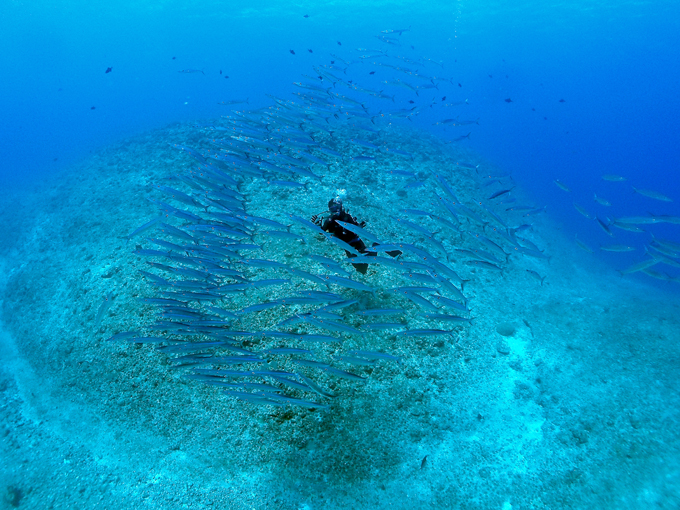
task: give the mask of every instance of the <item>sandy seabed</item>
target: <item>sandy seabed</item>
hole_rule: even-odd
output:
[[[157,310],[138,301],[154,294],[137,270],[149,268],[133,251],[148,246],[143,235],[128,241],[126,235],[159,213],[148,197],[159,197],[153,187],[190,167],[190,159],[167,144],[199,145],[205,135],[186,125],[175,125],[110,146],[34,190],[2,197],[0,233],[0,355],[0,508],[109,509],[137,508],[436,509],[680,508],[680,364],[680,311],[677,294],[629,277],[623,278],[578,249],[544,213],[528,218],[506,212],[503,219],[514,225],[532,223],[525,236],[552,257],[548,260],[512,254],[502,273],[456,263],[460,237],[423,219],[411,219],[436,232],[463,279],[474,322],[453,327],[451,337],[399,337],[388,331],[347,338],[342,350],[371,349],[402,356],[402,364],[380,362],[372,367],[350,367],[367,378],[364,382],[322,379],[336,395],[328,410],[250,405],[183,377],[154,346],[104,341],[114,334],[152,323]],[[261,180],[246,180],[241,187],[251,213],[285,222],[285,212],[305,218],[324,210],[337,189],[347,190],[346,207],[379,235],[424,245],[417,234],[406,232],[391,218],[405,208],[434,210],[435,172],[445,175],[465,204],[489,194],[481,187],[490,170],[477,156],[427,136],[394,128],[379,134],[415,158],[385,157],[375,162],[335,162],[320,182],[309,179],[307,189],[272,188]],[[429,327],[416,316],[423,310],[386,290],[405,283],[395,269],[373,266],[359,281],[376,289],[375,295],[350,289],[333,289],[364,308],[399,307],[407,310],[402,322],[409,328]],[[340,249],[294,227],[308,239],[306,243],[259,237],[265,257],[313,272],[307,252],[343,259]],[[268,330],[291,312],[273,309],[244,318],[239,329]],[[280,297],[282,290],[268,288],[233,297],[233,309]],[[405,180],[387,172],[394,168],[408,169],[426,184],[404,190]],[[113,291],[116,298],[98,325],[94,321],[105,295]],[[317,345],[317,359],[330,359],[338,346]],[[346,323],[361,329],[363,321],[346,309]],[[274,271],[253,269],[252,277],[276,278]],[[460,159],[481,164],[477,170],[455,165]],[[542,285],[527,270],[546,276]]]

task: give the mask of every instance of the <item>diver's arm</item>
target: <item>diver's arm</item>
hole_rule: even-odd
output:
[[[322,229],[327,230],[329,219],[322,214],[318,214],[317,216],[316,214],[311,217],[310,221],[315,224],[321,227]]]
[[[360,227],[365,227],[366,223],[367,222],[363,221],[360,222],[357,217],[354,217],[350,215],[351,220],[350,222]]]

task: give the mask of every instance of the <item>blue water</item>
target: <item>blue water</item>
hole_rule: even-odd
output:
[[[473,132],[467,145],[507,173],[512,173],[540,204],[550,204],[550,214],[595,247],[608,241],[594,224],[585,225],[571,205],[574,201],[595,212],[594,190],[614,204],[601,215],[674,214],[673,206],[633,195],[629,186],[603,186],[599,176],[605,173],[621,174],[632,184],[678,196],[678,113],[680,106],[676,65],[680,36],[677,31],[679,8],[675,2],[601,2],[559,3],[527,2],[508,6],[492,2],[395,3],[386,14],[380,3],[304,4],[291,8],[278,1],[252,7],[245,3],[165,3],[124,2],[114,5],[77,1],[47,3],[7,3],[2,6],[0,64],[4,70],[0,93],[3,98],[0,179],[5,185],[38,181],[114,140],[174,121],[210,118],[226,113],[217,100],[250,97],[252,108],[270,103],[265,93],[284,95],[295,88],[290,85],[315,64],[328,62],[330,53],[345,54],[358,47],[372,48],[381,45],[373,36],[385,27],[410,27],[399,51],[412,58],[423,56],[446,63],[441,73],[463,87],[444,84],[427,96],[471,103],[464,115],[481,120],[478,126],[446,129],[444,137]],[[442,134],[430,124],[447,116],[446,110],[425,107],[412,124]],[[362,82],[370,88],[393,74],[381,72]],[[572,188],[573,196],[565,196],[553,183],[558,178]],[[383,85],[387,92],[406,99],[408,90]],[[676,230],[658,226],[661,237],[677,236]],[[207,75],[177,73],[185,68],[204,69]]]
[[[538,508],[678,508],[680,498],[677,388],[679,258],[655,266],[657,277],[637,271],[622,278],[616,273],[644,260],[654,238],[680,244],[680,3],[669,1],[642,2],[350,1],[339,2],[89,1],[6,1],[0,5],[0,288],[2,357],[10,361],[0,372],[4,409],[0,454],[9,459],[0,470],[0,505],[23,508],[91,508],[102,493],[102,508],[116,508],[118,496],[134,507],[326,508]],[[460,328],[450,351],[432,339],[412,342],[379,334],[353,348],[395,349],[405,364],[376,372],[370,391],[336,388],[345,400],[328,415],[236,409],[233,428],[219,429],[225,408],[208,403],[191,385],[174,394],[157,389],[177,382],[163,365],[133,349],[102,342],[122,330],[148,326],[153,320],[135,299],[154,296],[129,259],[132,249],[149,247],[142,235],[128,241],[126,235],[159,213],[148,201],[154,183],[169,185],[168,176],[185,175],[193,161],[184,153],[165,151],[170,142],[206,151],[205,139],[231,110],[257,111],[303,91],[292,83],[318,80],[313,66],[334,63],[348,69],[331,71],[346,81],[393,96],[393,100],[358,94],[339,85],[331,90],[361,100],[374,118],[357,137],[394,145],[414,153],[404,167],[455,181],[457,161],[477,165],[460,191],[464,203],[487,205],[513,225],[532,224],[529,237],[547,258],[515,257],[504,275],[472,273],[467,291],[477,324]],[[379,201],[403,182],[381,177],[382,167],[353,165],[300,194],[246,185],[254,212],[274,217],[297,206],[306,213],[323,208],[333,188],[347,186],[350,211],[386,233],[400,204]],[[640,234],[615,228],[617,217],[674,216],[675,222],[642,225]],[[380,64],[384,57],[358,59],[377,50],[402,58],[401,65],[433,79],[424,81]],[[268,257],[287,263],[319,245],[294,249],[270,241]],[[434,195],[425,191],[399,194],[407,208],[425,207]],[[211,452],[226,445],[254,460],[225,461]],[[575,203],[610,227],[613,236],[575,210]],[[507,210],[517,205],[546,210],[529,218]],[[403,29],[394,46],[380,41],[381,31]],[[413,90],[387,83],[396,79],[437,88]],[[118,296],[110,314],[100,303],[111,290]],[[633,187],[664,194],[671,202],[636,194]],[[256,293],[240,307],[281,296]],[[608,245],[630,245],[631,252],[601,251]],[[492,192],[515,186],[502,198],[490,199]],[[546,280],[526,284],[527,270]],[[403,306],[360,300],[360,306]],[[467,125],[447,126],[440,121],[456,118]],[[575,237],[594,251],[590,255],[576,246]],[[450,237],[446,248],[468,247]],[[370,273],[381,290],[391,284]],[[612,174],[626,178],[621,183],[601,179]],[[407,119],[389,114],[413,108]],[[411,314],[408,327],[424,328]],[[484,186],[490,175],[504,184]],[[220,105],[237,99],[248,104]],[[41,381],[53,381],[42,393]]]

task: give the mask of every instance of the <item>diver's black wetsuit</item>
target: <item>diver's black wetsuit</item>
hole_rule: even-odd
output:
[[[347,223],[353,224],[361,227],[365,227],[365,222],[360,222],[344,210],[342,206],[342,201],[338,198],[334,198],[329,201],[329,210],[332,214],[324,220],[316,216],[312,216],[312,221],[321,227],[325,231],[329,233],[352,246],[359,252],[368,256],[376,256],[378,253],[371,251],[366,252],[366,245],[357,234],[346,229],[336,222],[336,220]],[[352,264],[356,270],[363,274],[367,273],[368,264],[361,263]],[[401,254],[400,250],[386,252],[391,256],[395,257]],[[353,253],[349,252],[345,250],[347,257],[352,258],[357,256]],[[373,244],[375,247],[378,243]]]
[[[363,226],[357,219],[342,209],[340,212],[326,218],[321,225],[322,229],[352,246],[361,253],[365,253],[366,247],[365,243],[361,240],[357,234],[345,229],[335,221],[337,220],[359,226]],[[356,270],[364,274],[367,272],[368,264],[358,263],[360,264],[353,264]],[[356,257],[356,255],[345,250],[348,257]],[[371,256],[375,256],[376,252],[368,252],[367,255]]]

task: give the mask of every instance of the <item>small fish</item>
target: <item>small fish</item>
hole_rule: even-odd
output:
[[[564,103],[567,102],[563,99],[560,99],[559,101],[560,103]]]
[[[350,351],[349,354],[354,356],[363,357],[369,359],[376,359],[390,361],[398,363],[401,363],[401,358],[399,357],[384,353],[375,351],[365,351],[359,350],[357,351]]]
[[[93,106],[89,109],[94,110],[97,108],[94,106]]]
[[[628,274],[645,270],[660,262],[660,259],[651,258],[642,261],[631,266],[623,270],[618,271],[621,275]]]
[[[514,187],[511,188],[495,192],[488,198],[489,200],[494,199],[498,197],[511,192]]]
[[[616,175],[608,174],[606,174],[602,176],[602,180],[604,180],[612,182],[620,182],[628,180],[624,177]]]
[[[108,67],[105,72],[105,74],[107,74],[111,72],[112,72],[112,67]]]
[[[95,318],[95,325],[98,327],[103,317],[112,305],[115,296],[112,291],[106,295],[99,308],[97,314]]]
[[[606,246],[600,246],[600,250],[604,251],[615,252],[626,252],[635,251],[635,248],[630,246],[624,245],[610,245]]]
[[[583,250],[587,252],[592,254],[593,252],[593,250],[580,240],[579,240],[577,236],[575,238],[576,244]]]
[[[594,200],[601,205],[606,206],[611,206],[611,203],[605,199],[601,197],[598,197],[595,193],[594,195]]]
[[[186,69],[178,71],[180,73],[190,74],[191,73],[200,73],[204,75],[205,75],[204,71],[203,70],[193,69]]]
[[[585,217],[589,219],[593,219],[593,217],[586,211],[582,207],[575,203],[573,203],[574,208],[581,214]]]
[[[237,100],[223,101],[218,103],[218,104],[225,105],[233,105],[240,104],[244,103],[249,104],[249,98],[244,99],[246,100],[235,99]]]
[[[337,41],[337,44],[341,46],[343,44],[339,41]]]
[[[527,273],[540,282],[541,286],[543,286],[543,283],[546,277],[545,276],[541,277],[537,272],[529,269],[526,269]]]
[[[446,330],[432,329],[413,329],[411,330],[407,330],[396,333],[395,336],[404,336],[408,337],[415,336],[430,336],[449,335],[453,333],[453,331]]]
[[[375,71],[372,71],[368,73],[371,75],[375,74]]]
[[[309,18],[309,16],[310,15],[306,14],[302,17],[307,18]]]
[[[309,54],[310,53],[313,53],[313,50],[312,49],[308,49]]]
[[[293,51],[292,49],[288,51],[293,55],[294,55],[296,54],[294,50]]]
[[[513,102],[511,98],[506,98],[504,101],[508,103],[509,103]]]
[[[384,315],[397,314],[402,314],[406,312],[402,309],[367,309],[369,310],[364,310],[356,312],[357,315],[366,316]]]
[[[558,180],[554,180],[554,183],[563,190],[567,192],[568,192],[572,191],[564,184],[560,181]]]
[[[660,193],[654,191],[642,189],[637,188],[633,187],[634,191],[639,194],[656,200],[668,202],[672,202],[672,199]]]
[[[596,219],[598,223],[604,232],[608,235],[612,237],[614,235],[609,228],[608,224],[598,217],[596,217]]]
[[[470,132],[466,135],[462,135],[457,137],[452,140],[453,142],[457,142],[461,141],[465,139],[470,139],[471,132]]]
[[[652,216],[637,216],[635,217],[627,217],[617,218],[615,222],[626,224],[631,224],[635,225],[640,224],[653,224],[661,222],[659,219]]]

